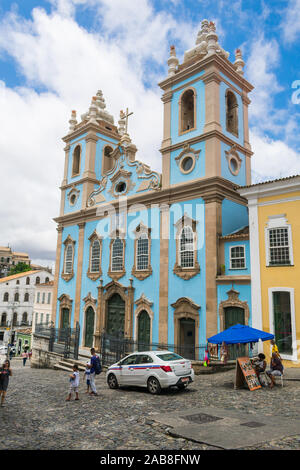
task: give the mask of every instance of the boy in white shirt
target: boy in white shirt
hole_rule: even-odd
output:
[[[70,384],[69,393],[67,398],[66,401],[70,401],[72,394],[73,391],[75,394],[75,400],[79,400],[78,388],[79,384],[79,375],[78,366],[74,364],[73,369],[73,374],[70,375]]]

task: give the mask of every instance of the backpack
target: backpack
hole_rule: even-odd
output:
[[[95,375],[99,375],[102,371],[102,367],[101,362],[99,356],[96,356],[96,357],[93,362],[93,367],[95,371]]]

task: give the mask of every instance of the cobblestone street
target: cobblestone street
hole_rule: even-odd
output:
[[[10,380],[5,407],[0,409],[0,449],[80,449],[84,450],[143,449],[175,450],[214,449],[210,446],[182,439],[171,437],[166,426],[158,425],[154,420],[154,414],[158,412],[164,413],[196,407],[212,406],[272,416],[300,418],[300,381],[286,380],[283,388],[276,386],[273,390],[263,389],[252,392],[245,389],[233,390],[234,370],[217,374],[196,376],[195,382],[187,390],[181,391],[176,390],[164,391],[161,395],[153,396],[143,389],[131,389],[109,390],[105,382],[105,373],[95,379],[99,397],[91,397],[85,394],[85,386],[81,372],[80,401],[65,402],[68,389],[68,373],[47,369],[31,369],[29,365],[23,368],[21,360],[12,360],[13,376]],[[300,435],[260,444],[256,449],[300,449]]]

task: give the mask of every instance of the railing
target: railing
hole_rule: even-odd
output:
[[[45,337],[49,339],[49,352],[54,352],[62,355],[66,358],[78,359],[79,348],[80,330],[79,324],[77,321],[76,328],[54,328],[53,326],[49,326],[49,324],[37,324],[35,328],[35,333],[36,335]]]
[[[183,357],[193,360],[204,360],[206,345],[178,345],[158,343],[146,343],[132,340],[132,338],[116,337],[104,333],[100,335],[100,351],[103,365],[107,365],[108,366],[117,362],[127,355],[139,351],[149,351],[166,350],[174,352]]]

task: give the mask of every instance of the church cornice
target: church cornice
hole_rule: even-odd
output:
[[[213,177],[209,178],[198,179],[185,183],[175,185],[157,192],[149,191],[151,192],[140,194],[135,194],[127,198],[128,211],[130,214],[130,206],[138,203],[143,204],[148,207],[155,204],[159,205],[166,204],[170,205],[178,202],[202,198],[205,202],[221,202],[225,198],[237,203],[247,206],[247,200],[236,191],[237,186],[228,180],[221,177]],[[70,213],[53,219],[57,224],[68,225],[73,225],[83,220],[86,222],[101,219],[97,214],[97,209],[101,208],[102,213],[105,214],[106,206],[104,202],[103,205],[94,206],[83,209],[74,213]],[[107,210],[113,205],[117,211],[119,204],[119,200],[112,200],[107,205]]]
[[[195,137],[167,146],[161,148],[160,151],[162,153],[168,153],[180,149],[185,145],[189,145],[191,146],[199,142],[205,141],[211,138],[218,137],[223,142],[231,147],[235,147],[235,150],[239,151],[249,157],[253,156],[253,152],[225,135],[221,132],[217,130],[212,130],[214,131],[207,132]]]
[[[98,140],[96,133],[99,133],[108,137],[115,139],[116,141],[120,141],[121,136],[119,134],[115,125],[109,124],[104,121],[100,120],[98,125],[92,122],[80,123],[73,132],[68,134],[61,139],[68,145],[71,141],[82,136],[82,134],[89,134],[83,138],[87,139],[91,139],[94,132],[94,138]]]
[[[187,79],[200,71],[205,70],[211,65],[214,64],[218,67],[218,71],[222,72],[232,81],[239,87],[246,90],[247,92],[251,92],[254,87],[243,77],[237,73],[232,63],[227,59],[223,58],[216,54],[211,55],[203,58],[196,62],[189,65],[178,71],[173,75],[160,82],[158,85],[164,90],[168,90],[177,83]],[[202,79],[206,76],[204,75],[199,79]]]

